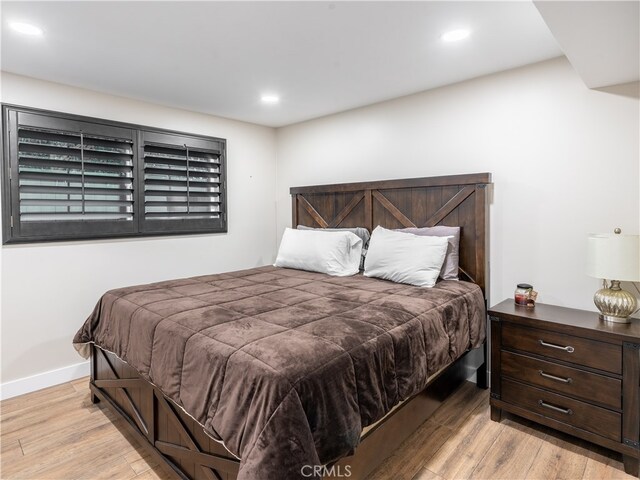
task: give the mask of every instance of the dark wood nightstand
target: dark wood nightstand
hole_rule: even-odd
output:
[[[510,298],[490,309],[491,331],[491,419],[499,422],[503,410],[622,453],[626,473],[638,476],[640,452],[640,321],[635,320],[628,324],[603,323],[597,313],[537,303],[534,309],[517,306]]]

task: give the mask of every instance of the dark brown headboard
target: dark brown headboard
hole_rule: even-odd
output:
[[[292,223],[294,228],[299,225],[318,227],[365,227],[371,230],[378,225],[388,228],[416,227],[442,225],[461,227],[460,257],[460,271],[462,279],[473,281],[481,287],[486,297],[488,282],[489,216],[487,187],[491,182],[491,173],[471,174],[326,185],[294,187],[289,190],[292,196]]]

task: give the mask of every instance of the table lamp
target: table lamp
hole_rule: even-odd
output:
[[[613,234],[591,234],[588,239],[588,250],[587,273],[590,276],[603,279],[604,288],[597,291],[594,296],[594,302],[601,313],[601,318],[606,321],[621,323],[629,323],[629,316],[635,312],[637,304],[635,296],[620,287],[620,281],[640,281],[640,235],[623,235],[620,229],[616,228]]]

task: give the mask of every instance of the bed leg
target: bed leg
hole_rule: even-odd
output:
[[[486,339],[483,345],[483,351],[484,361],[476,371],[476,383],[478,388],[486,389],[489,387],[488,382],[488,375],[487,366],[488,368],[487,359],[487,344]]]
[[[476,375],[476,379],[477,387],[483,389],[487,389],[489,386],[487,380],[487,374],[486,363],[483,363],[478,369]]]
[[[90,398],[92,404],[96,404],[100,402],[100,401],[99,397],[92,392],[91,391]]]

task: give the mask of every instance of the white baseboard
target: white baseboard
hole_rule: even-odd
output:
[[[42,389],[77,379],[90,374],[90,361],[83,362],[27,377],[0,384],[0,400],[3,400]]]

